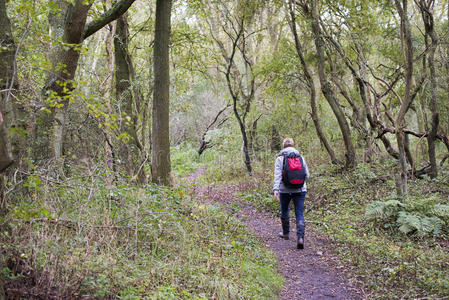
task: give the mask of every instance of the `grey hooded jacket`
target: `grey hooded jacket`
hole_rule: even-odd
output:
[[[275,163],[274,176],[273,190],[274,194],[281,193],[289,193],[306,192],[307,188],[306,187],[306,183],[304,183],[303,187],[298,189],[286,188],[282,181],[283,158],[284,160],[283,154],[287,154],[294,152],[298,154],[300,152],[293,147],[287,147],[280,151]],[[306,181],[309,177],[309,171],[304,157],[302,157],[306,174]]]

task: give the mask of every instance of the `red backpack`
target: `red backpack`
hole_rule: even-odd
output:
[[[287,188],[293,188],[297,189],[302,188],[305,182],[306,176],[306,172],[304,166],[303,158],[298,153],[292,152],[288,154],[282,154],[283,158],[284,156],[283,162],[282,181]]]

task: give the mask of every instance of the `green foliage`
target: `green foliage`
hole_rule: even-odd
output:
[[[196,149],[192,146],[188,144],[183,144],[176,146],[172,146],[170,150],[172,170],[178,177],[183,177],[191,173],[197,169],[201,166],[200,161],[200,157]]]
[[[270,193],[264,192],[258,189],[256,189],[245,193],[241,193],[240,197],[245,201],[251,204],[252,205],[262,208],[273,213],[279,212],[280,211],[279,202],[274,200],[272,193]]]
[[[449,294],[449,279],[445,265],[449,263],[445,244],[448,236],[447,202],[449,191],[443,183],[445,177],[435,180],[421,180],[415,179],[410,181],[409,190],[410,198],[406,201],[392,196],[395,186],[394,181],[386,176],[395,162],[386,160],[382,163],[361,164],[354,171],[346,172],[324,166],[312,168],[312,174],[319,174],[309,180],[308,187],[309,192],[306,204],[306,220],[314,221],[320,232],[325,232],[333,242],[331,246],[342,259],[354,268],[352,276],[358,276],[366,288],[372,291],[372,298],[391,299],[399,297],[414,298],[428,296],[437,298]],[[440,193],[432,192],[436,190]]]
[[[439,236],[442,232],[443,221],[436,217],[427,217],[414,214],[408,214],[407,212],[401,211],[397,220],[397,223],[400,225],[399,230],[404,233],[408,233],[417,232],[418,235],[423,236],[432,234],[435,236]]]
[[[140,188],[117,184],[112,186],[106,186],[100,169],[90,177],[75,176],[65,180],[63,185],[43,180],[49,176],[35,173],[29,182],[39,182],[40,191],[35,191],[36,184],[27,186],[20,201],[10,202],[9,213],[1,220],[9,228],[0,233],[0,246],[2,253],[0,260],[1,278],[7,285],[20,283],[26,288],[29,277],[44,290],[53,290],[58,296],[76,291],[86,297],[103,298],[119,297],[125,299],[210,299],[216,297],[220,299],[236,299],[273,298],[282,285],[282,279],[276,271],[276,257],[263,248],[255,237],[240,223],[219,207],[200,204],[188,188],[168,188],[151,185]]]
[[[375,218],[388,219],[388,220],[398,215],[400,211],[405,205],[399,201],[394,199],[390,199],[392,200],[384,201],[375,201],[368,204],[366,209],[365,216],[369,218]]]
[[[387,228],[394,228],[405,234],[415,234],[421,237],[430,235],[437,236],[449,233],[449,219],[447,213],[449,209],[449,205],[440,203],[442,200],[435,195],[429,196],[410,198],[404,203],[396,199],[390,199],[386,201],[374,201],[368,204],[366,208],[365,215],[368,219],[374,219],[378,224],[382,224]]]

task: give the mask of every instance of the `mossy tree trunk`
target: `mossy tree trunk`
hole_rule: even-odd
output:
[[[13,37],[12,37],[10,21],[6,13],[6,5],[4,0],[0,0],[0,80],[0,173],[10,166],[13,160],[9,138],[9,133],[7,121],[6,103],[11,86],[12,87],[15,74],[14,75],[15,51],[16,49]]]
[[[6,7],[5,0],[0,0],[0,81],[0,217],[4,214],[6,208],[4,201],[4,172],[13,162],[13,157],[9,137],[9,131],[6,113],[6,104],[10,90],[9,90],[14,84],[13,80],[15,75],[14,73],[15,55],[16,47],[12,35],[10,22],[6,12]],[[2,283],[0,281],[0,298],[3,291]]]

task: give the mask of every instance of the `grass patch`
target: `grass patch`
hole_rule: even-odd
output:
[[[194,199],[187,188],[167,188],[150,185],[143,187],[114,186],[106,187],[98,173],[89,178],[75,177],[64,181],[64,186],[47,181],[45,175],[36,173],[22,192],[22,198],[17,194],[11,196],[22,201],[9,201],[9,212],[0,219],[3,229],[0,234],[0,286],[9,295],[15,294],[25,298],[40,297],[80,297],[138,299],[270,299],[275,298],[284,281],[278,273],[275,256],[260,245],[256,238],[240,223],[219,207],[201,205]]]

